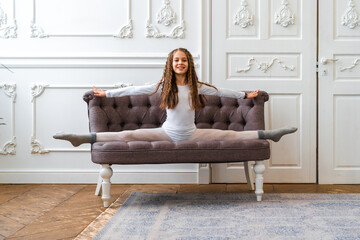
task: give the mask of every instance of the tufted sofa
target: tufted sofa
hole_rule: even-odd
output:
[[[111,164],[147,164],[192,163],[215,163],[244,162],[244,167],[250,190],[254,190],[250,161],[255,161],[254,167],[256,188],[255,192],[258,201],[261,201],[263,190],[263,175],[265,168],[263,161],[270,158],[270,148],[267,140],[234,140],[232,141],[201,141],[197,142],[185,141],[176,142],[164,141],[155,141],[151,142],[143,141],[126,142],[118,141],[93,143],[91,149],[91,156],[93,163],[101,164],[100,177],[96,192],[98,196],[102,187],[102,197],[105,207],[109,207],[112,170]],[[82,97],[88,106],[88,111],[90,132],[115,132],[125,130],[133,130],[141,128],[153,128],[160,127],[166,118],[166,111],[159,108],[160,100],[159,94],[152,96],[135,96],[108,98],[95,97],[90,90]],[[222,98],[214,96],[206,96],[206,105],[200,110],[196,111],[195,120],[197,128],[210,128],[240,131],[264,129],[264,104],[268,99],[268,94],[262,91],[256,98],[247,99]]]

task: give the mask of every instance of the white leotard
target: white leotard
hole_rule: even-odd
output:
[[[178,85],[178,97],[179,101],[177,106],[173,109],[166,109],[167,117],[165,122],[163,123],[162,128],[166,133],[174,142],[186,140],[192,135],[196,128],[195,123],[195,110],[191,109],[190,89],[188,85],[182,86]],[[118,89],[114,90],[106,91],[106,97],[117,97],[135,95],[142,95],[149,94],[153,93],[156,89],[157,83],[152,85],[142,86],[132,86]],[[198,94],[209,95],[213,95],[221,97],[244,98],[246,93],[227,89],[219,89],[217,90],[211,87],[205,85],[201,85],[198,89]],[[161,92],[161,89],[157,90]]]

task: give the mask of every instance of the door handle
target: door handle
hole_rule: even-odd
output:
[[[325,65],[329,63],[329,61],[330,61],[334,62],[340,60],[338,59],[329,59],[322,57],[320,61],[322,64],[323,65]]]

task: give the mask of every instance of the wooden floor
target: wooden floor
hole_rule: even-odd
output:
[[[94,195],[96,185],[0,185],[0,240],[5,239],[52,239],[73,239],[78,235],[99,215],[106,209],[102,206],[102,202],[101,198]],[[123,203],[132,192],[167,193],[177,193],[194,192],[209,193],[213,192],[220,193],[224,192],[239,193],[249,192],[246,184],[213,184],[209,185],[112,185],[112,202],[121,197]],[[327,185],[305,184],[264,184],[264,193],[360,193],[360,185]]]

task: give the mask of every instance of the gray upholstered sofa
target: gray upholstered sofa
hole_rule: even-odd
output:
[[[91,148],[91,157],[93,162],[102,165],[100,172],[101,177],[95,194],[100,194],[100,188],[102,188],[102,197],[105,207],[109,207],[112,170],[111,164],[147,164],[192,163],[213,163],[244,162],[246,176],[250,189],[254,191],[253,180],[250,170],[251,166],[249,161],[255,161],[254,167],[256,188],[255,192],[258,201],[261,201],[263,190],[263,175],[265,168],[263,161],[270,158],[270,148],[267,140],[235,140],[233,141],[202,141],[198,142],[182,141],[178,142],[160,141],[148,142],[144,141],[124,142],[95,142]],[[134,96],[110,98],[104,98],[94,97],[93,93],[90,91],[85,94],[83,98],[88,104],[88,111],[90,132],[100,132],[130,130],[141,128],[153,128],[160,127],[166,118],[166,111],[159,109],[160,99],[159,94],[152,96]],[[228,129],[240,131],[264,129],[264,104],[268,99],[268,94],[262,91],[256,98],[247,99],[222,98],[214,96],[206,96],[207,100],[205,107],[196,112],[195,123],[198,128],[205,128]]]

